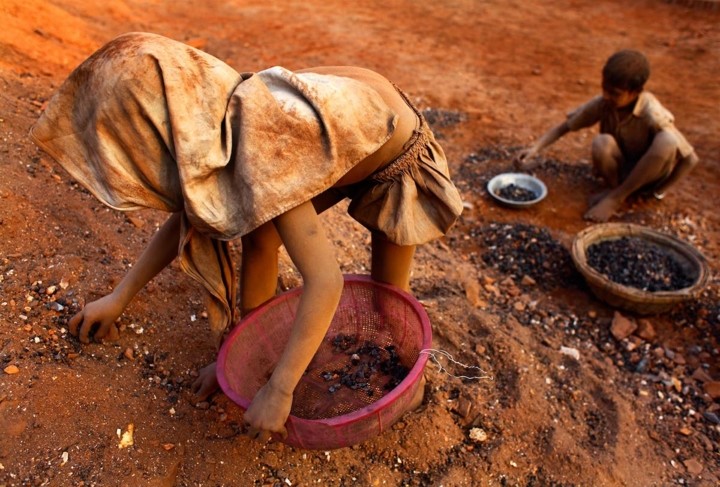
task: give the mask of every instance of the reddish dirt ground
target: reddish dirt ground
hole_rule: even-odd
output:
[[[448,0],[435,2],[241,1],[178,2],[121,0],[105,4],[80,0],[4,0],[0,5],[0,165],[0,372],[0,445],[0,485],[112,486],[326,485],[711,486],[720,478],[718,379],[720,216],[715,198],[720,194],[720,83],[720,10],[711,2],[624,1]],[[462,381],[428,365],[425,402],[383,434],[357,446],[330,451],[305,451],[280,444],[261,445],[243,436],[242,414],[222,393],[196,405],[188,388],[196,369],[214,358],[199,288],[172,265],[140,293],[121,319],[122,336],[116,344],[82,346],[67,333],[67,319],[86,301],[108,292],[135,260],[164,216],[151,212],[123,214],[104,208],[27,139],[28,130],[53,92],[75,66],[109,39],[128,31],[151,31],[190,43],[247,72],[281,64],[290,69],[319,65],[351,64],[378,70],[404,88],[427,114],[445,149],[468,209],[446,238],[419,248],[411,285],[413,293],[425,304],[433,324],[434,346],[490,373],[492,380]],[[626,46],[646,52],[655,70],[648,86],[671,111],[701,158],[701,165],[662,202],[637,200],[613,220],[644,224],[691,241],[707,258],[713,274],[702,296],[668,313],[646,317],[656,331],[618,340],[608,331],[615,310],[595,298],[572,268],[566,253],[576,233],[590,224],[582,219],[587,197],[596,189],[587,161],[591,130],[568,135],[549,150],[537,173],[550,187],[547,200],[521,212],[495,206],[483,188],[490,177],[508,168],[513,152],[562,119],[566,112],[598,92],[600,67],[610,53]],[[499,245],[491,259],[483,235],[505,228],[492,222],[548,230],[541,238],[552,252],[550,265],[519,272],[492,266],[503,252]],[[368,236],[338,209],[326,215],[344,272],[363,273],[368,268]],[[134,446],[119,449],[118,430],[123,431],[134,424]],[[298,275],[283,259],[283,285],[298,285]],[[561,346],[577,349],[578,360],[560,352]],[[521,278],[535,273],[535,284]]]

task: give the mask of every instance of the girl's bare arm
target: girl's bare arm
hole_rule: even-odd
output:
[[[136,263],[111,293],[99,299],[88,304],[70,320],[69,327],[72,334],[78,336],[81,342],[88,343],[92,335],[96,340],[113,340],[118,338],[118,332],[114,324],[117,319],[132,299],[149,281],[174,260],[178,253],[181,219],[182,213],[172,214],[153,237],[150,243]]]
[[[303,278],[303,291],[288,342],[269,381],[256,395],[243,418],[250,424],[249,434],[253,437],[267,438],[272,433],[285,434],[285,425],[292,403],[292,394],[301,377],[318,349],[328,329],[337,307],[343,287],[343,279],[332,244],[326,236],[312,203],[308,202],[276,218],[274,222],[287,251]]]

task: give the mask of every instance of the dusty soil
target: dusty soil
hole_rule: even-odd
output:
[[[83,0],[3,0],[0,6],[0,165],[0,377],[0,485],[147,486],[252,485],[619,485],[717,485],[720,472],[718,381],[720,218],[715,199],[720,192],[720,83],[720,10],[713,1],[527,0],[448,0],[432,2],[238,1],[173,2],[128,0],[100,3]],[[493,378],[479,381],[459,380],[429,364],[425,403],[386,432],[358,446],[331,451],[303,451],[280,444],[260,445],[243,436],[242,413],[221,393],[197,405],[188,389],[196,369],[214,358],[198,287],[173,265],[139,294],[120,321],[123,331],[117,344],[81,346],[67,331],[66,321],[84,302],[106,293],[133,263],[164,217],[152,212],[122,214],[105,208],[27,140],[27,132],[48,98],[74,66],[115,35],[134,30],[153,31],[198,46],[244,72],[281,64],[291,69],[317,65],[350,64],[376,69],[404,88],[425,111],[444,146],[468,209],[446,238],[419,249],[411,289],[426,306],[434,328],[434,346],[484,370]],[[627,322],[594,296],[571,266],[567,251],[575,234],[589,224],[582,220],[586,198],[598,187],[586,163],[591,130],[569,135],[549,150],[537,173],[549,185],[548,199],[522,212],[496,206],[483,188],[489,178],[507,168],[514,152],[562,118],[565,112],[598,92],[600,66],[609,54],[623,46],[642,49],[655,69],[648,87],[668,106],[703,161],[663,202],[638,200],[614,220],[640,223],[686,239],[706,255],[713,273],[702,296],[670,312],[643,318],[623,312]],[[361,273],[368,270],[368,236],[339,210],[326,214],[343,271]],[[511,248],[486,246],[487,238],[503,239],[502,232],[537,238],[539,253],[517,265],[497,265]],[[615,325],[641,324],[633,334],[619,340],[609,330]],[[283,286],[297,285],[300,280],[285,258],[282,271]],[[119,449],[120,436],[133,424],[135,445]]]

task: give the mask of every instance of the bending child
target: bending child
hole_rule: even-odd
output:
[[[285,424],[292,405],[293,391],[326,334],[344,286],[340,268],[318,214],[345,198],[350,198],[349,214],[372,232],[372,277],[407,290],[415,246],[444,235],[462,211],[462,200],[449,178],[446,158],[421,115],[392,83],[375,72],[355,67],[319,67],[292,72],[280,67],[241,75],[218,59],[186,45],[154,34],[132,33],[117,37],[81,64],[62,85],[31,132],[35,141],[102,202],[119,210],[153,208],[172,212],[136,263],[110,294],[88,304],[70,320],[70,331],[84,343],[117,339],[116,320],[140,289],[178,256],[181,268],[201,283],[207,292],[210,326],[219,342],[235,320],[236,276],[227,241],[241,237],[242,253],[239,302],[242,315],[270,299],[277,289],[278,249],[283,244],[302,277],[304,288],[288,342],[268,382],[259,390],[244,416],[251,437],[266,439],[273,433],[286,434]],[[203,399],[217,389],[214,363],[204,367],[192,389]]]
[[[649,92],[644,90],[644,86],[650,75],[649,63],[642,53],[632,50],[620,50],[608,59],[602,71],[602,93],[568,114],[566,119],[543,135],[529,148],[523,151],[516,162],[517,169],[528,169],[533,166],[528,160],[569,132],[599,124],[600,132],[592,141],[592,159],[594,174],[603,179],[610,188],[590,198],[590,209],[583,215],[586,219],[603,222],[607,220],[620,209],[628,197],[639,192],[651,192],[658,199],[662,199],[669,188],[686,175],[697,164],[698,158],[693,148],[674,124],[674,116]]]

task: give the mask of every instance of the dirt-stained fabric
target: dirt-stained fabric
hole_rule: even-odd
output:
[[[182,268],[201,282],[217,301],[225,316],[220,325],[225,327],[234,321],[235,276],[225,241],[240,236],[333,186],[346,172],[385,143],[395,130],[396,116],[373,89],[363,83],[343,77],[307,73],[297,74],[279,67],[243,76],[216,58],[184,44],[153,34],[129,33],[112,40],[75,69],[59,89],[31,131],[32,139],[102,202],[119,210],[154,208],[172,212],[183,211],[186,219],[179,252]]]
[[[421,113],[405,98],[408,104],[417,113],[419,125],[405,146],[402,154],[389,164],[363,181],[351,186],[337,189],[342,195],[352,199],[347,211],[352,217],[368,229],[381,233],[390,241],[399,245],[419,245],[440,237],[453,225],[463,210],[462,198],[449,177],[449,171],[445,155]]]

